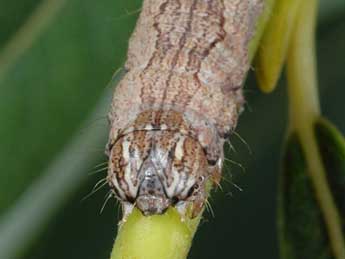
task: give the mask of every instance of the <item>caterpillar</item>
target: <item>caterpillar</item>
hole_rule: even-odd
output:
[[[144,0],[142,10],[130,40],[125,67],[126,73],[115,89],[109,114],[110,130],[106,151],[109,157],[107,180],[112,191],[123,207],[124,220],[135,206],[145,215],[162,214],[171,206],[175,207],[183,217],[189,205],[192,209],[191,217],[195,217],[200,213],[207,198],[206,183],[210,181],[219,184],[224,157],[223,145],[236,126],[239,115],[243,109],[244,99],[242,88],[246,74],[249,69],[248,45],[255,29],[255,23],[263,7],[263,0]]]

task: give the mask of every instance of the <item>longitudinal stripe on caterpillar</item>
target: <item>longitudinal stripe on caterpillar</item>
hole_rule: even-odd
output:
[[[258,16],[262,8],[262,0],[144,0],[141,14],[129,43],[128,58],[126,65],[127,73],[117,87],[114,94],[110,116],[111,129],[108,146],[109,162],[108,181],[116,196],[124,206],[124,218],[135,205],[146,215],[163,213],[169,206],[175,206],[183,214],[187,205],[192,205],[192,217],[198,215],[206,198],[205,183],[210,180],[218,184],[222,167],[224,138],[229,135],[236,126],[237,120],[243,104],[242,85],[249,67],[248,56],[248,43],[255,26],[253,16]]]

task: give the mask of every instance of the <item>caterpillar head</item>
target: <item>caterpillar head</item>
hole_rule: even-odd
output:
[[[205,188],[205,184],[210,175],[210,170],[205,153],[198,141],[190,137],[182,135],[179,132],[166,130],[141,130],[128,133],[118,139],[110,149],[109,156],[108,182],[116,196],[126,208],[124,210],[124,218],[135,205],[145,215],[160,214],[164,213],[169,206],[174,206],[182,212],[188,203],[192,205],[192,217],[196,216],[200,211],[206,198]]]

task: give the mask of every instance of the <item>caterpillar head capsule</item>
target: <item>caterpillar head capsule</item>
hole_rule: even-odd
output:
[[[182,134],[177,131],[163,130],[137,130],[126,134],[119,138],[114,144],[109,151],[109,166],[107,179],[116,197],[120,200],[124,207],[124,220],[133,207],[137,207],[144,215],[163,214],[170,206],[174,206],[179,210],[182,215],[185,211],[187,205],[192,205],[192,217],[198,215],[202,208],[206,197],[205,188],[205,184],[210,175],[210,170],[204,150],[197,140]]]

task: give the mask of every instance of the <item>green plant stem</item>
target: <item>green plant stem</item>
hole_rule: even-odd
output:
[[[200,215],[194,219],[186,219],[182,221],[178,212],[174,208],[170,208],[164,215],[157,215],[146,217],[141,214],[136,208],[123,225],[119,229],[117,237],[111,257],[111,259],[125,259],[129,258],[152,259],[182,259],[186,258],[190,248],[193,237],[202,216]]]
[[[345,243],[342,232],[340,217],[338,213],[327,182],[325,171],[318,148],[314,134],[314,122],[319,117],[320,112],[317,87],[315,51],[314,41],[317,5],[317,0],[307,0],[301,4],[299,12],[288,53],[287,68],[289,103],[290,125],[290,131],[296,131],[300,138],[306,158],[309,170],[308,170],[315,190],[316,196],[320,205],[326,224],[333,251],[337,259],[345,259]]]

